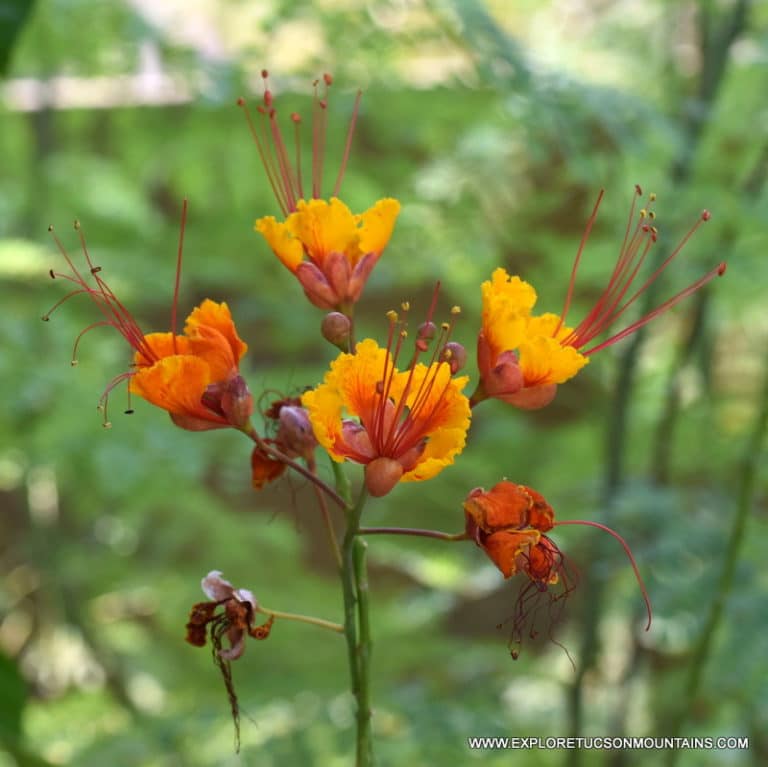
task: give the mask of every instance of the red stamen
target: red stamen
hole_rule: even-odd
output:
[[[188,202],[187,198],[183,198],[180,229],[175,278],[171,317],[171,329],[174,354],[178,354],[177,341],[177,311],[180,283],[182,262],[183,246],[187,214]]]
[[[556,328],[554,335],[556,336],[562,326],[565,322],[570,305],[575,284],[576,275],[583,251],[585,247],[593,225],[596,219],[600,204],[604,195],[604,190],[601,189],[587,224],[574,260],[568,288],[560,322]]]
[[[641,576],[635,560],[630,548],[622,536],[610,528],[600,523],[584,520],[566,520],[564,521],[556,521],[554,526],[575,525],[581,525],[594,527],[608,533],[618,541],[623,548],[628,558],[641,591],[646,608],[648,617],[648,622],[644,630],[649,631],[652,620],[652,610],[650,600],[643,580]]]
[[[355,100],[346,138],[345,147],[339,171],[333,191],[333,196],[338,197],[348,161],[350,153],[354,132],[356,125],[362,95],[362,91],[358,91]]]
[[[586,357],[624,338],[639,329],[689,295],[698,290],[716,277],[722,276],[725,272],[727,264],[723,262],[708,273],[646,315],[642,318],[600,344],[583,352]]]
[[[606,288],[588,314],[568,336],[559,342],[563,345],[568,345],[580,350],[616,322],[625,312],[656,280],[687,243],[701,224],[710,219],[710,212],[705,210],[677,246],[630,297],[624,300],[657,238],[657,230],[643,221],[648,218],[655,219],[655,214],[649,206],[655,201],[655,193],[648,196],[649,208],[640,211],[640,217],[632,232],[632,220],[637,199],[643,192],[637,184],[619,256]],[[724,263],[708,273],[643,317],[601,343],[581,352],[588,356],[620,340],[639,329],[671,306],[697,290],[724,271]],[[565,324],[565,316],[570,305],[575,282],[575,276],[588,235],[591,230],[603,193],[602,191],[589,219],[573,266],[562,317],[553,335]]]

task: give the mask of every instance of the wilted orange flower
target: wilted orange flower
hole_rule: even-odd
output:
[[[585,318],[573,328],[565,324],[572,297],[577,270],[603,195],[602,190],[589,219],[575,259],[562,315],[548,313],[536,316],[531,314],[537,298],[534,288],[516,276],[509,276],[503,268],[494,270],[491,281],[482,283],[483,310],[482,327],[478,339],[478,365],[481,379],[478,389],[473,396],[473,404],[488,397],[495,397],[522,408],[533,409],[545,406],[554,398],[558,385],[570,379],[589,362],[590,356],[638,330],[657,316],[725,271],[725,263],[721,264],[646,315],[599,343],[593,343],[597,337],[614,324],[635,301],[658,277],[680,251],[699,226],[711,216],[706,210],[680,243],[640,287],[630,292],[642,265],[657,239],[657,229],[649,223],[656,215],[650,208],[656,195],[649,195],[647,207],[642,208],[635,222],[635,203],[642,193],[638,185],[632,204],[624,240],[614,269],[607,286]]]
[[[99,402],[104,414],[104,425],[109,426],[107,407],[110,391],[127,379],[130,392],[167,411],[178,426],[195,431],[231,426],[242,427],[248,422],[252,409],[252,398],[237,366],[248,347],[238,335],[227,304],[205,299],[187,318],[182,336],[175,332],[179,281],[178,270],[172,308],[171,332],[144,334],[133,317],[101,276],[101,267],[93,265],[79,226],[76,222],[88,272],[78,269],[56,236],[54,238],[69,267],[69,273],[50,272],[51,276],[73,282],[76,288],[58,302],[43,318],[48,319],[52,311],[73,296],[84,294],[90,297],[105,317],[84,329],[78,336],[74,345],[72,363],[77,365],[77,350],[83,335],[97,327],[108,326],[116,329],[134,349],[132,369],[116,377],[107,387]],[[181,260],[181,244],[180,240],[179,269]],[[184,222],[182,217],[182,240]]]
[[[436,331],[430,319],[420,327],[409,367],[402,372],[397,369],[398,357],[407,334],[403,329],[398,332],[399,318],[395,312],[389,312],[390,329],[387,347],[382,349],[372,338],[357,344],[355,354],[341,353],[333,363],[322,384],[302,397],[318,441],[336,461],[349,460],[366,465],[365,478],[367,489],[374,496],[386,495],[399,481],[417,481],[431,478],[452,462],[463,449],[470,420],[469,400],[462,392],[468,377],[452,378],[456,368],[446,359],[460,356],[447,342],[450,326],[444,323],[429,364],[418,362]]]
[[[488,491],[478,488],[471,491],[464,502],[467,535],[480,546],[507,579],[521,572],[527,575],[532,585],[540,592],[546,592],[549,586],[563,582],[563,592],[554,599],[562,599],[575,587],[565,568],[565,559],[557,545],[546,534],[556,526],[569,525],[583,525],[598,528],[612,535],[624,548],[639,584],[648,612],[648,629],[651,622],[651,609],[646,590],[629,546],[619,534],[599,523],[582,520],[555,521],[554,511],[541,494],[529,487],[504,480],[498,483]],[[518,609],[523,611],[530,592],[524,587],[518,601]],[[523,620],[524,612],[519,612],[515,621]]]
[[[335,309],[349,314],[354,303],[359,299],[368,277],[390,239],[400,207],[398,200],[390,198],[380,200],[364,213],[355,215],[338,197],[350,149],[360,101],[359,92],[354,106],[341,166],[329,199],[323,199],[323,175],[327,114],[327,93],[332,83],[330,75],[323,75],[324,96],[319,94],[320,80],[315,83],[312,151],[311,194],[305,194],[301,163],[300,132],[301,118],[295,112],[290,116],[295,128],[295,160],[291,158],[282,135],[272,94],[264,70],[265,91],[262,104],[258,108],[258,119],[253,121],[246,107],[245,113],[269,181],[285,219],[281,222],[270,216],[259,218],[254,227],[264,238],[277,257],[300,281],[309,300],[322,309]],[[245,108],[242,98],[238,103]]]

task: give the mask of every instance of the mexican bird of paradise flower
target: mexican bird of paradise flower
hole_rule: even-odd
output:
[[[257,120],[253,119],[242,98],[237,103],[245,109],[246,118],[269,182],[285,219],[281,222],[271,216],[259,218],[255,223],[255,230],[261,234],[280,261],[297,277],[310,301],[321,309],[334,309],[349,315],[360,296],[370,274],[391,236],[400,208],[399,202],[391,198],[381,199],[363,214],[354,214],[338,196],[349,156],[361,96],[358,92],[349,126],[341,165],[329,199],[323,197],[323,175],[328,103],[327,95],[333,79],[327,74],[323,76],[324,96],[320,95],[320,81],[316,81],[313,109],[311,187],[305,190],[301,159],[300,135],[301,119],[297,113],[290,114],[294,129],[295,152],[292,159],[280,128],[272,94],[268,86],[268,73],[262,71],[265,87],[263,102],[257,109]]]
[[[556,521],[554,511],[541,494],[529,487],[504,480],[498,483],[488,491],[478,488],[471,491],[464,502],[467,537],[477,542],[506,579],[522,573],[529,579],[521,588],[512,620],[513,624],[512,641],[517,644],[521,641],[526,625],[535,621],[540,597],[546,594],[550,605],[563,602],[575,587],[575,582],[566,565],[566,560],[560,549],[547,534],[556,526],[569,525],[583,525],[598,528],[610,534],[620,543],[628,557],[645,602],[648,618],[646,630],[650,629],[652,614],[648,594],[628,544],[618,533],[599,523],[583,520]],[[561,584],[561,592],[555,593],[549,588]],[[517,658],[517,651],[513,649],[513,656]]]
[[[679,244],[639,287],[633,288],[640,269],[657,240],[657,228],[650,223],[656,217],[651,207],[656,195],[648,195],[648,203],[635,219],[635,208],[642,191],[636,186],[622,247],[608,283],[595,304],[580,323],[573,328],[566,324],[579,264],[603,196],[601,191],[588,222],[575,258],[562,314],[547,313],[536,316],[531,314],[537,298],[534,288],[528,283],[500,268],[493,272],[491,280],[482,284],[483,309],[481,330],[478,339],[478,361],[480,383],[472,398],[473,404],[489,397],[495,397],[524,409],[536,409],[549,404],[554,397],[558,386],[574,376],[589,362],[590,356],[632,334],[656,317],[724,272],[727,265],[722,263],[647,314],[601,342],[594,340],[616,322],[641,294],[649,288],[680,251],[702,223],[711,217],[705,210]]]
[[[127,379],[129,394],[136,394],[169,413],[174,423],[183,428],[196,431],[232,426],[240,428],[248,422],[252,409],[252,398],[239,371],[239,362],[248,347],[238,336],[228,305],[206,299],[188,315],[182,335],[175,332],[186,209],[186,200],[183,208],[170,332],[145,334],[102,277],[101,270],[91,259],[79,223],[75,223],[88,270],[78,268],[54,233],[54,239],[68,266],[68,273],[50,271],[51,277],[63,279],[75,285],[74,289],[56,303],[43,319],[47,321],[53,311],[74,296],[85,295],[91,298],[103,315],[103,319],[88,326],[78,335],[73,348],[72,364],[76,366],[78,346],[84,335],[95,328],[105,326],[115,328],[134,350],[132,369],[112,379],[98,403],[104,414],[104,426],[109,427],[107,408],[110,391]]]
[[[357,344],[355,354],[341,353],[332,364],[322,384],[302,396],[302,403],[307,408],[317,440],[337,462],[348,460],[365,465],[365,480],[368,491],[376,497],[389,493],[399,481],[419,481],[431,478],[451,463],[463,449],[470,420],[469,400],[462,392],[468,377],[453,378],[458,366],[454,361],[462,357],[459,345],[448,341],[452,325],[443,323],[428,364],[419,362],[438,330],[431,320],[437,298],[436,290],[426,322],[419,327],[410,364],[403,372],[396,367],[407,335],[396,312],[389,312],[390,329],[386,348],[382,348],[371,338]]]

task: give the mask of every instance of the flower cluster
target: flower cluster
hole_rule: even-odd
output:
[[[340,196],[361,96],[355,100],[340,167],[328,196],[324,196],[324,159],[330,75],[315,82],[310,163],[302,163],[300,115],[290,114],[294,146],[289,150],[267,74],[263,71],[264,93],[254,113],[239,101],[282,217],[260,216],[253,225],[280,262],[295,276],[310,303],[326,312],[320,331],[339,350],[320,383],[286,395],[267,390],[257,403],[264,426],[253,426],[254,401],[240,366],[248,347],[240,336],[227,303],[206,299],[189,313],[181,333],[176,330],[186,206],[184,202],[169,331],[145,333],[104,279],[102,268],[93,261],[76,221],[84,261],[79,266],[53,234],[67,269],[49,273],[73,286],[42,319],[74,296],[88,296],[102,317],[78,334],[71,359],[74,366],[82,337],[97,326],[117,329],[132,350],[131,366],[108,384],[99,402],[106,427],[109,395],[119,384],[169,414],[174,424],[191,432],[231,427],[252,440],[249,472],[257,491],[291,469],[314,484],[344,585],[345,625],[312,617],[264,610],[248,590],[236,589],[215,570],[202,580],[208,601],[194,605],[187,626],[187,640],[198,647],[211,640],[237,716],[228,663],[242,656],[247,638],[265,639],[276,615],[347,634],[355,695],[364,695],[367,654],[361,651],[367,618],[358,537],[376,533],[419,535],[450,541],[473,541],[507,579],[520,574],[524,581],[514,617],[513,637],[520,638],[538,594],[560,604],[576,585],[561,550],[550,536],[556,526],[578,524],[604,529],[623,546],[639,583],[651,619],[650,601],[629,547],[618,534],[594,520],[559,520],[543,496],[532,488],[503,479],[488,491],[476,488],[464,499],[464,530],[456,534],[411,529],[362,527],[360,519],[366,496],[385,497],[402,482],[429,481],[452,464],[466,446],[474,406],[492,397],[521,409],[543,408],[553,400],[558,389],[587,365],[593,355],[633,333],[726,270],[722,263],[638,319],[611,331],[635,302],[652,286],[710,214],[705,210],[677,247],[642,280],[642,268],[658,241],[652,194],[639,206],[643,191],[636,187],[623,241],[605,288],[580,321],[568,324],[577,272],[604,193],[600,192],[576,254],[561,313],[536,313],[537,293],[532,285],[500,266],[481,284],[482,316],[477,335],[476,388],[471,397],[464,393],[472,374],[459,375],[468,362],[464,345],[452,339],[460,307],[450,308],[448,320],[438,324],[439,282],[422,322],[409,326],[409,303],[387,313],[386,342],[368,338],[355,342],[354,305],[362,299],[365,284],[393,235],[401,203],[389,197],[376,201],[364,212],[356,215]],[[333,489],[317,473],[316,451],[326,452],[344,479],[342,463],[362,466],[359,501],[352,503],[341,479]],[[341,548],[326,504],[329,499],[344,510],[348,528]],[[271,616],[265,625],[255,625],[258,612]],[[371,707],[359,697],[360,711]]]

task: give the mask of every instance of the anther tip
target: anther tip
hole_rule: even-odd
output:
[[[265,79],[269,76],[269,73],[267,69],[262,69],[261,72],[261,76],[264,80]]]
[[[450,313],[453,315],[457,315],[461,314],[461,307],[457,305],[455,305],[451,308]]]
[[[655,192],[651,192],[653,193],[649,193],[649,200],[650,202],[654,202],[656,200],[657,196]]]
[[[55,279],[56,277],[56,275],[53,269],[49,269],[49,275],[51,279]]]
[[[135,413],[134,409],[130,408],[128,410],[127,408],[124,412],[125,415],[130,415]]]
[[[42,315],[41,318],[42,321],[46,322],[50,321],[50,316],[48,315]]]
[[[79,231],[81,226],[80,223],[81,222],[77,219],[76,218],[73,222],[73,227],[75,231]]]
[[[642,188],[639,184],[635,184],[635,191],[638,196],[642,196]]]
[[[104,429],[111,429],[112,427],[112,423],[109,421],[107,421],[102,424],[102,425]]]
[[[711,217],[711,212],[706,209],[702,211],[701,216],[701,220],[704,221],[709,221]]]
[[[718,277],[719,276],[723,276],[725,273],[727,268],[727,264],[726,262],[722,262],[719,266],[717,270]]]
[[[51,233],[54,231],[54,225],[52,224],[51,223],[48,227],[48,232]]]
[[[77,359],[73,359],[72,361],[71,359],[71,366],[74,367],[78,366],[79,362]]]
[[[244,107],[246,103],[245,99],[243,97],[239,97],[236,101],[236,105],[240,107]]]
[[[331,86],[333,82],[333,78],[331,74],[327,73],[323,73],[323,79],[325,83],[327,86]]]
[[[298,113],[294,112],[290,114],[290,119],[295,123],[300,123],[301,121],[301,117]]]

